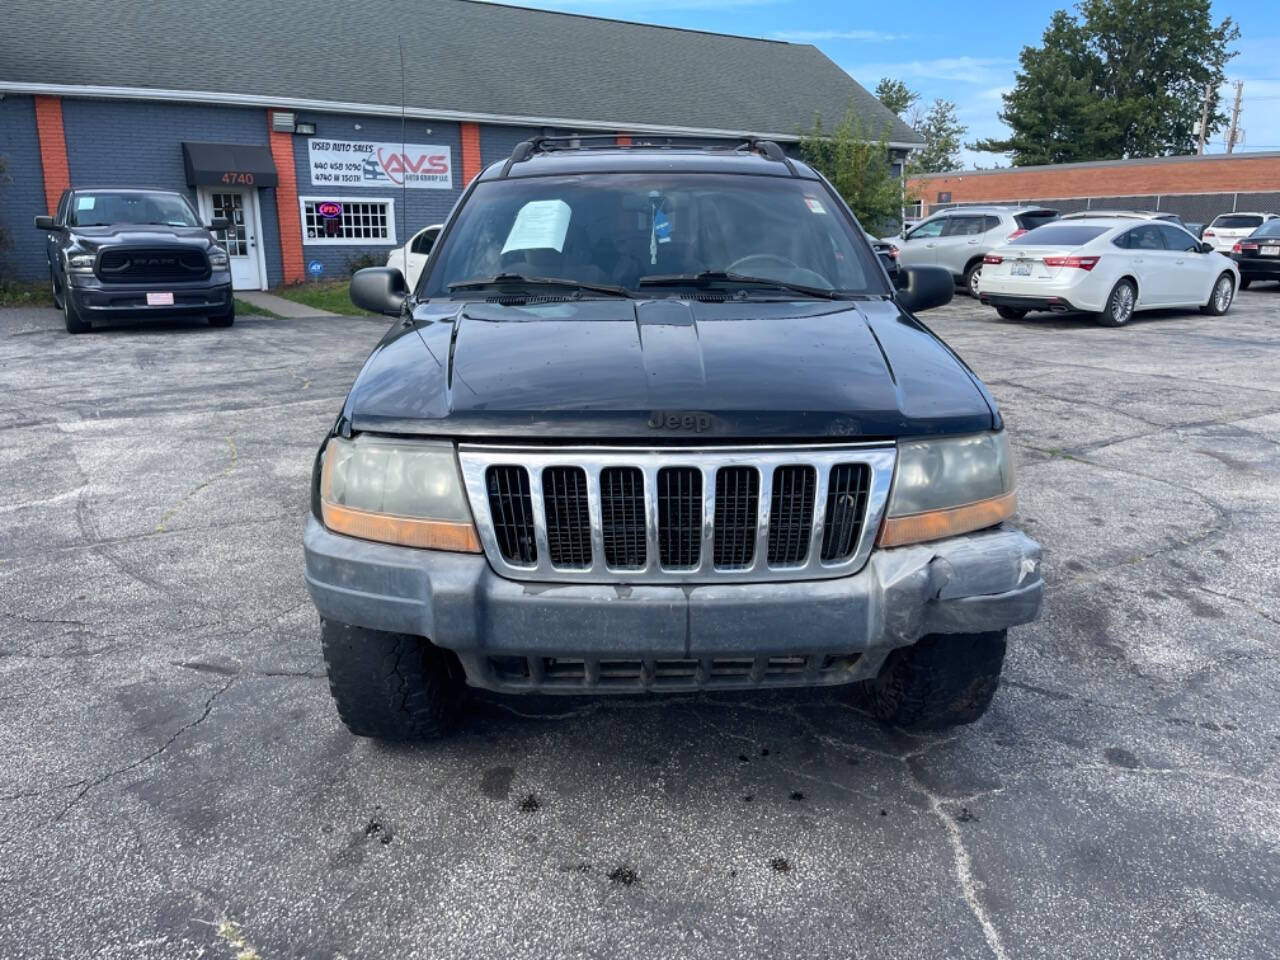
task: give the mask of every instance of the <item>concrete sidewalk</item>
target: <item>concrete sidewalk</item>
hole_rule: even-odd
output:
[[[234,297],[254,306],[280,316],[288,318],[323,317],[332,317],[340,315],[261,291],[237,291]]]

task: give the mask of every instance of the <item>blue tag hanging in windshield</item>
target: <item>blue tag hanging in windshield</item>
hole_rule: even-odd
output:
[[[650,245],[650,265],[656,265],[657,259],[657,249],[659,244],[671,242],[671,223],[669,217],[661,208],[664,199],[654,190],[649,196],[652,211]]]

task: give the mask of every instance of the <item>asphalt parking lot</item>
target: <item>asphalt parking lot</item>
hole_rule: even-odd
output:
[[[1020,471],[1020,524],[1043,542],[1048,593],[1042,621],[1012,633],[1004,683],[987,718],[947,737],[911,737],[882,728],[846,705],[842,693],[627,699],[477,699],[453,739],[409,748],[354,739],[336,721],[319,656],[316,618],[303,585],[300,541],[311,455],[384,321],[242,319],[229,331],[194,323],[126,327],[70,338],[53,309],[0,310],[0,957],[101,958],[730,957],[1275,957],[1280,937],[1280,360],[1280,286],[1243,292],[1227,318],[1145,314],[1118,331],[1058,316],[1006,323],[965,297],[925,317],[986,380],[1014,431]]]

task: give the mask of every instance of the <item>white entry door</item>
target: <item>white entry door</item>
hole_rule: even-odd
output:
[[[200,191],[201,212],[208,220],[225,219],[229,224],[228,229],[215,234],[229,255],[234,290],[258,290],[263,288],[263,269],[258,227],[257,190],[228,190],[212,187],[202,187]]]

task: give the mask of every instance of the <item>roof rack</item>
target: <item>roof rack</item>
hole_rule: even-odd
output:
[[[783,163],[792,177],[800,176],[792,161],[775,141],[761,138],[746,138],[731,146],[731,140],[719,141],[702,139],[613,133],[559,136],[542,136],[519,142],[503,166],[498,178],[507,178],[514,164],[526,161],[535,154],[547,154],[564,151],[697,149],[736,153],[756,153],[771,161]],[[619,138],[624,138],[629,142],[619,143]]]

